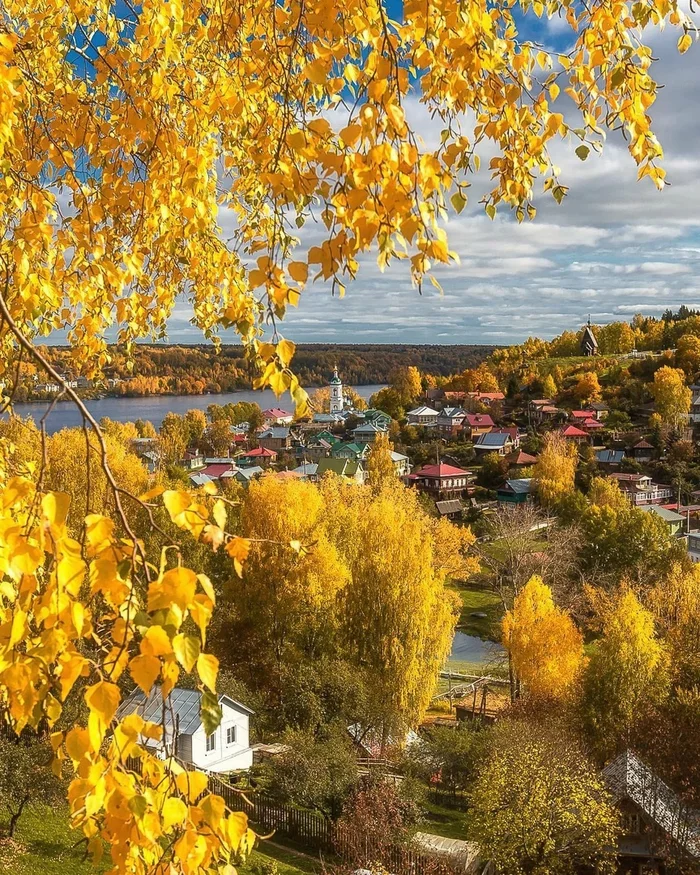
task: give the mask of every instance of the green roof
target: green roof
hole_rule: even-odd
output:
[[[339,454],[342,452],[347,451],[359,458],[361,458],[366,452],[366,445],[361,446],[353,442],[348,443],[336,443],[331,450],[331,455],[335,458],[339,458]]]
[[[361,467],[361,463],[356,460],[337,458],[330,458],[326,457],[319,460],[317,471],[317,476],[321,476],[328,472],[332,472],[338,475],[353,478]]]

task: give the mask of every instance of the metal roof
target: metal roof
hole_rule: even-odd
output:
[[[181,735],[192,735],[201,725],[200,707],[201,703],[201,691],[175,687],[164,702],[160,687],[154,686],[147,697],[138,687],[126,698],[117,711],[117,720],[136,712],[145,720],[163,725],[167,734],[175,727]],[[255,712],[222,693],[218,698],[220,704],[224,703],[235,710],[250,716]]]
[[[500,491],[506,490],[516,494],[529,494],[531,490],[532,478],[522,478],[520,479],[507,479]]]
[[[665,521],[669,523],[684,522],[685,518],[677,513],[660,506],[653,505],[639,506],[639,510],[649,513],[654,513],[660,517]]]
[[[604,449],[596,452],[596,458],[597,462],[605,464],[618,464],[622,462],[625,454],[623,450]]]
[[[260,438],[286,439],[290,434],[290,429],[285,426],[275,426],[268,428],[259,435]]]
[[[463,511],[463,504],[457,499],[452,499],[450,500],[438,501],[434,503],[440,515],[446,515]]]
[[[700,860],[700,813],[690,808],[630,750],[626,750],[603,769],[602,774],[611,791],[618,799],[625,798],[630,800],[690,854]]]
[[[506,445],[508,441],[512,439],[508,433],[492,432],[491,432],[480,435],[477,440],[476,446],[481,447],[485,446],[490,447],[502,447]]]

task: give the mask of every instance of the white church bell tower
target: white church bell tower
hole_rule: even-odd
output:
[[[344,404],[342,386],[342,382],[338,374],[338,370],[336,365],[333,372],[333,375],[330,381],[330,413],[338,413],[342,412]]]

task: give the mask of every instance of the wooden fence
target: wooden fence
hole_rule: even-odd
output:
[[[258,794],[244,795],[215,775],[209,774],[209,790],[223,797],[230,810],[244,812],[248,817],[252,828],[260,835],[273,834],[284,843],[288,842],[306,850],[336,856],[355,865],[367,866],[378,863],[395,875],[457,875],[461,867],[456,862],[453,866],[448,859],[403,846],[391,846],[380,849],[370,846],[366,836],[361,836],[339,824],[311,811],[305,811]],[[140,772],[141,760],[129,758],[127,767]]]

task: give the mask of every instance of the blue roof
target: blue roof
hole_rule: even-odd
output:
[[[623,460],[625,455],[624,450],[616,450],[605,449],[596,451],[596,462],[604,464],[620,464]]]
[[[508,479],[500,491],[505,491],[517,494],[529,494],[531,490],[532,480],[531,478],[524,478],[522,479]]]
[[[286,439],[290,433],[290,429],[287,427],[277,426],[268,428],[258,436],[262,438]]]
[[[505,446],[510,437],[509,433],[497,433],[489,432],[479,436],[476,445],[481,447],[484,446],[498,448]]]

